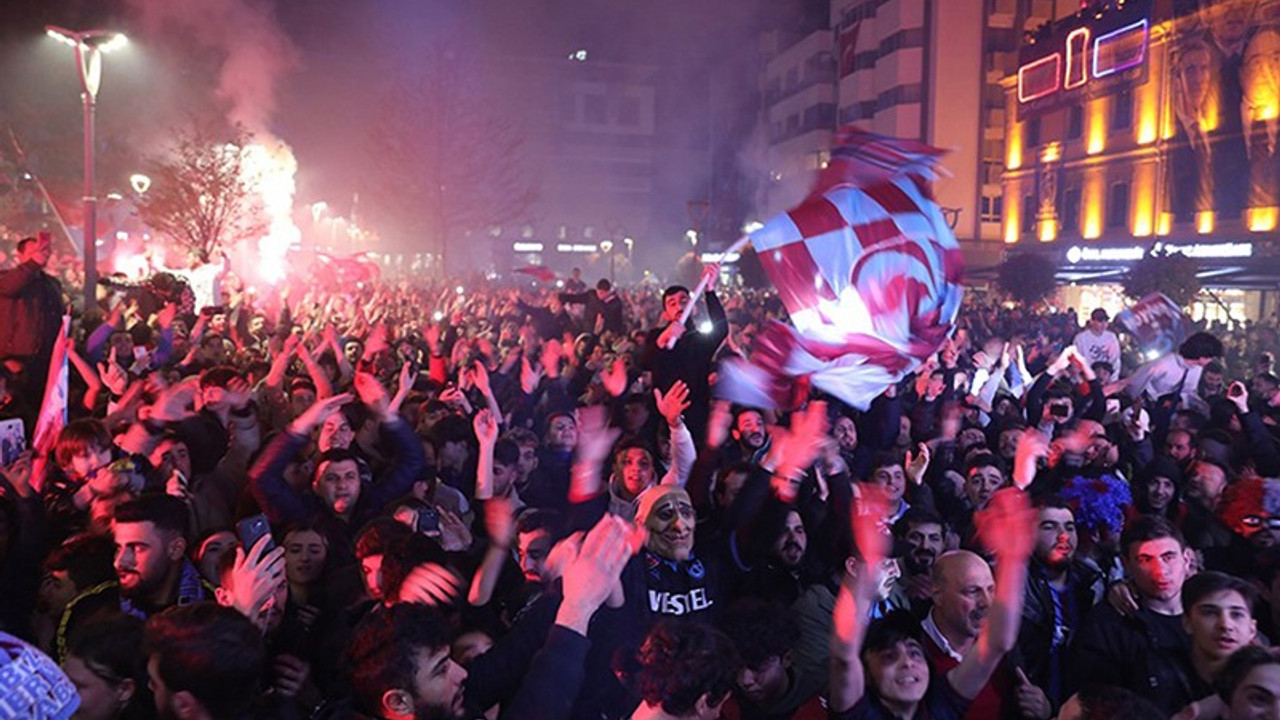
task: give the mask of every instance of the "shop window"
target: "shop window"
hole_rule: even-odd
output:
[[[1117,183],[1111,186],[1108,198],[1107,211],[1107,229],[1121,229],[1126,226],[1129,214],[1129,183]]]
[[[984,223],[997,223],[1001,221],[1003,200],[1003,196],[983,196],[982,199],[980,221]]]
[[[1062,235],[1079,233],[1080,197],[1080,189],[1073,187],[1064,189],[1059,213]]]
[[[1068,110],[1068,117],[1067,140],[1073,140],[1083,137],[1084,114],[1083,107],[1078,104],[1071,106]]]
[[[1112,97],[1111,114],[1111,130],[1122,130],[1131,127],[1133,118],[1133,109],[1134,99],[1131,91],[1127,89],[1118,93]]]

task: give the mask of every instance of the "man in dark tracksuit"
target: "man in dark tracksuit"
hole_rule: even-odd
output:
[[[655,389],[666,393],[677,380],[683,380],[688,387],[690,408],[685,412],[685,423],[696,443],[704,441],[711,399],[710,376],[714,369],[714,358],[718,349],[728,336],[729,329],[726,314],[714,291],[708,289],[705,296],[711,327],[709,332],[698,332],[688,323],[680,325],[678,320],[691,299],[689,291],[681,286],[671,286],[663,293],[663,318],[667,323],[661,330],[648,333],[641,364],[643,369],[651,372]],[[666,347],[674,338],[674,347]]]

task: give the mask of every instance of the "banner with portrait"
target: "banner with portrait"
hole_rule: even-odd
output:
[[[1176,222],[1192,222],[1198,213],[1212,212],[1223,221],[1245,220],[1250,210],[1280,207],[1280,155],[1277,151],[1277,130],[1280,125],[1280,3],[1275,0],[1174,0],[1174,14],[1169,60],[1172,136],[1169,142],[1167,182],[1168,204]]]

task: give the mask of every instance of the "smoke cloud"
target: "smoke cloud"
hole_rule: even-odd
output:
[[[267,130],[276,110],[277,88],[283,77],[298,64],[299,53],[291,40],[278,25],[271,6],[260,0],[129,0],[129,4],[148,34],[154,36],[168,36],[180,43],[186,41],[220,56],[216,94],[225,103],[227,120],[240,123],[255,132]]]

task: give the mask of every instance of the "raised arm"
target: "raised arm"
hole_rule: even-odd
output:
[[[888,551],[889,537],[880,528],[880,519],[888,514],[887,503],[879,487],[869,486],[862,491],[862,497],[854,502],[851,525],[855,541],[862,557],[855,574],[846,573],[837,597],[833,613],[829,699],[829,708],[834,713],[846,712],[861,700],[865,693],[865,673],[860,655],[868,624],[870,611],[877,598],[877,570]]]
[[[1020,624],[1027,572],[1027,562],[1034,547],[1036,514],[1024,493],[1016,488],[1007,488],[996,493],[986,508],[975,516],[979,540],[996,555],[995,582],[995,597],[986,622],[973,648],[959,665],[951,670],[947,677],[953,689],[964,698],[973,699],[987,683],[1002,659],[1016,644]]]

